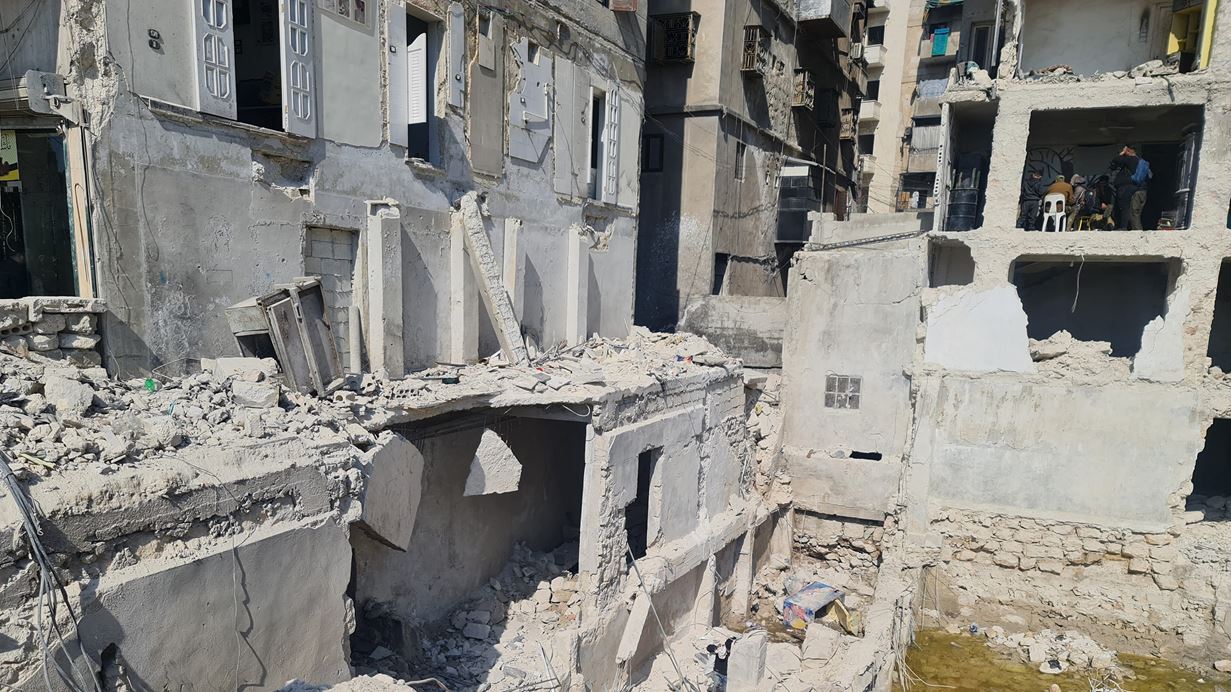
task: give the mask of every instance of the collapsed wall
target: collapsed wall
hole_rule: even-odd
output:
[[[598,689],[628,684],[667,642],[689,636],[695,626],[744,617],[753,573],[785,544],[767,541],[781,506],[762,499],[772,455],[762,452],[759,465],[746,426],[749,402],[765,398],[763,379],[747,400],[741,368],[700,338],[637,333],[623,342],[598,339],[524,366],[446,368],[392,380],[369,375],[349,377],[321,398],[284,390],[268,361],[221,358],[183,376],[116,382],[99,369],[74,370],[2,356],[0,412],[21,485],[40,509],[41,544],[54,559],[53,571],[67,586],[87,661],[60,648],[110,685],[189,686],[203,682],[275,688],[294,677],[320,686],[350,678],[353,664],[400,675],[429,672],[456,685],[516,683],[532,658],[545,656],[554,680]],[[17,644],[0,669],[0,683],[17,686],[42,678],[43,634],[37,623],[40,567],[7,491],[0,498],[4,552],[0,631]],[[544,650],[523,648],[530,621],[537,622]],[[762,439],[775,426],[762,408]]]

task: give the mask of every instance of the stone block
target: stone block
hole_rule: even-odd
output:
[[[1061,574],[1063,567],[1062,563],[1057,560],[1048,558],[1050,559],[1040,559],[1037,566],[1040,571],[1056,574]]]
[[[101,366],[102,362],[102,357],[100,353],[94,350],[73,349],[63,350],[63,355],[65,360],[74,366],[80,368],[95,368]]]
[[[45,377],[44,388],[44,395],[56,408],[57,413],[62,417],[69,418],[79,418],[88,410],[93,401],[94,391],[91,387],[82,383],[54,375]]]
[[[472,622],[466,625],[463,629],[463,635],[468,638],[472,639],[483,640],[487,639],[491,632],[491,625]]]
[[[1143,542],[1133,542],[1125,544],[1121,552],[1124,557],[1131,558],[1144,558],[1149,556],[1150,552],[1150,546]]]
[[[360,526],[376,539],[392,547],[402,550],[408,550],[416,521],[421,498],[424,464],[424,460],[418,448],[397,433],[383,432],[377,440],[378,446],[369,453],[367,475],[361,501]]]
[[[232,382],[231,389],[232,397],[236,404],[253,408],[271,408],[278,405],[280,394],[280,387],[277,383],[263,382],[240,382]]]
[[[732,692],[758,692],[764,689],[763,682],[768,651],[768,634],[763,630],[756,630],[745,634],[733,643],[729,657],[727,691]]]
[[[1168,574],[1155,574],[1153,577],[1155,584],[1161,589],[1167,591],[1177,590],[1181,584],[1179,582],[1175,577]]]
[[[66,319],[64,315],[60,314],[46,314],[32,325],[34,334],[56,334],[66,328]]]
[[[1038,561],[1034,558],[1022,557],[1019,561],[1018,568],[1023,571],[1028,571],[1036,568]]]
[[[59,337],[55,334],[43,334],[35,333],[27,337],[31,349],[37,351],[43,352],[53,350],[59,348]]]
[[[1151,572],[1151,566],[1149,560],[1139,557],[1135,557],[1130,559],[1128,567],[1128,572],[1131,574],[1147,574]]]
[[[100,335],[94,334],[77,334],[65,332],[59,335],[59,344],[62,349],[92,349],[96,347],[101,339]]]
[[[97,331],[97,315],[86,313],[81,314],[76,314],[66,315],[66,330],[78,334],[90,334]]]
[[[273,358],[229,357],[221,357],[214,360],[212,372],[214,379],[221,380],[228,378],[232,378],[250,381],[257,381],[279,374],[279,369],[277,363]]]
[[[1004,552],[997,552],[993,557],[993,563],[998,566],[1008,568],[1017,568],[1019,564],[1018,556]]]
[[[1168,534],[1149,534],[1145,536],[1145,542],[1152,546],[1161,546],[1170,544],[1173,540],[1172,536]]]
[[[24,358],[30,349],[30,344],[27,337],[18,335],[4,337],[0,342],[0,351],[1,351]]]
[[[802,647],[802,657],[807,662],[825,662],[830,660],[837,652],[840,646],[842,635],[835,630],[820,623],[812,622],[807,627],[805,637]]]

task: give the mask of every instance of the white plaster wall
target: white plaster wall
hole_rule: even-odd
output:
[[[897,170],[904,124],[909,118],[909,102],[904,100],[902,85],[907,67],[908,49],[914,46],[907,41],[910,7],[910,2],[894,2],[889,7],[889,13],[885,19],[884,66],[880,74],[881,86],[877,101],[881,102],[880,119],[873,130],[875,137],[873,152],[875,159],[874,172],[867,188],[868,213],[890,213],[895,211],[895,190],[897,186]]]
[[[783,445],[802,449],[879,452],[888,459],[902,456],[910,418],[910,382],[906,374],[914,357],[922,273],[921,252],[916,241],[896,246],[799,254],[793,267],[787,313],[793,316],[787,327],[784,350]],[[859,410],[823,408],[826,374],[862,376],[862,397]]]
[[[1022,71],[1028,71],[1059,64],[1069,64],[1077,74],[1125,70],[1154,58],[1157,51],[1154,42],[1156,24],[1163,20],[1153,8],[1157,3],[1152,0],[1122,0],[1076,3],[1065,0],[1031,0],[1025,3],[1024,29],[1020,41]],[[1139,39],[1139,21],[1143,12],[1150,12],[1149,27],[1144,41]]]
[[[1203,442],[1196,392],[1170,386],[1121,383],[1090,385],[1067,382],[1027,381],[1009,376],[972,379],[954,375],[944,375],[932,401],[931,390],[921,396],[914,460],[929,466],[931,506],[990,510],[1017,515],[1076,520],[1161,531],[1174,522],[1167,498],[1190,476],[1193,462]]]

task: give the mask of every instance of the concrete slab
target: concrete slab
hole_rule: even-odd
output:
[[[1029,373],[1036,371],[1029,353],[1026,315],[1015,288],[1009,284],[986,290],[961,290],[943,297],[927,310],[924,359],[927,364],[960,371],[983,372],[1006,371]]]

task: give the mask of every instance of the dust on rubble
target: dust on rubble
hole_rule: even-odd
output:
[[[404,679],[438,678],[452,690],[500,691],[533,688],[539,684],[546,690],[562,683],[573,665],[564,659],[562,642],[576,637],[582,601],[576,572],[578,545],[570,542],[549,553],[535,552],[519,542],[501,572],[444,620],[422,628],[418,650],[406,658],[396,653],[394,642],[382,641],[374,630],[361,630],[353,652],[357,674],[381,673]]]

